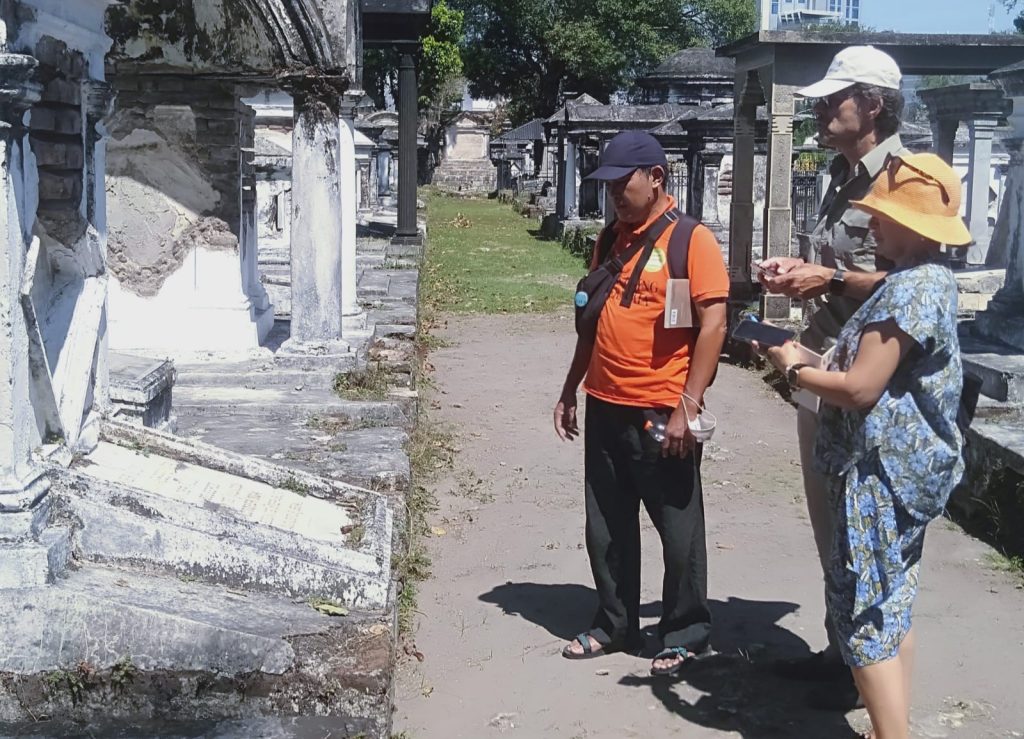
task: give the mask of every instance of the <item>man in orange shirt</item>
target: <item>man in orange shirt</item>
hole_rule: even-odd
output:
[[[714,377],[726,332],[729,277],[717,241],[708,229],[698,224],[690,239],[687,266],[697,328],[664,328],[666,290],[670,276],[668,251],[671,234],[678,222],[661,232],[645,264],[642,249],[626,263],[602,310],[593,342],[581,336],[554,412],[554,428],[562,441],[578,437],[577,388],[586,377],[585,467],[586,543],[600,603],[591,626],[563,649],[563,657],[581,659],[616,651],[637,649],[643,644],[639,624],[640,588],[640,535],[639,508],[642,501],[660,536],[664,552],[663,609],[658,631],[665,648],[653,661],[652,674],[673,674],[709,648],[711,617],[707,602],[707,565],[703,503],[700,476],[701,445],[695,441],[687,422],[700,414],[706,390]],[[622,254],[677,203],[665,191],[668,163],[661,145],[649,134],[629,130],[614,137],[602,156],[602,166],[588,177],[608,182],[617,218],[611,255]],[[642,269],[631,303],[620,304],[635,269]],[[646,426],[665,423],[664,441],[656,441]]]

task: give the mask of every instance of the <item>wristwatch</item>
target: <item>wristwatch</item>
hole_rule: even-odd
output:
[[[839,296],[843,295],[846,287],[845,278],[845,274],[846,270],[842,267],[837,267],[829,283],[829,291],[833,294]]]
[[[786,369],[786,375],[787,381],[792,388],[799,388],[799,374],[800,370],[808,366],[806,363],[797,362],[787,366]]]

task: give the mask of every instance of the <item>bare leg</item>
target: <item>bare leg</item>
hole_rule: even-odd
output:
[[[907,716],[908,724],[910,719],[912,675],[914,663],[915,632],[913,626],[909,631],[900,645],[898,655],[898,659],[902,668],[903,678],[904,694],[907,710]]]
[[[909,739],[909,701],[906,695],[902,659],[898,656],[892,659],[866,667],[852,669],[854,678],[869,714],[872,723],[874,739]]]

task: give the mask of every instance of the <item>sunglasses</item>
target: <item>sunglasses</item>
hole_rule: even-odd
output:
[[[857,92],[851,87],[839,91],[817,99],[818,101],[829,108],[836,108],[846,100],[856,96]]]
[[[898,172],[902,169],[906,169],[923,179],[938,186],[940,190],[944,205],[950,204],[950,197],[944,184],[938,179],[932,175],[898,157],[890,157],[887,167],[887,171],[889,179],[890,192],[897,186],[896,177]]]

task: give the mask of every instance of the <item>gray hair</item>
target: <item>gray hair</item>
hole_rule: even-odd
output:
[[[901,125],[905,101],[903,93],[899,90],[858,83],[854,87],[854,94],[865,100],[876,101],[880,103],[881,109],[875,121],[875,126],[879,140],[884,139],[896,134]]]

